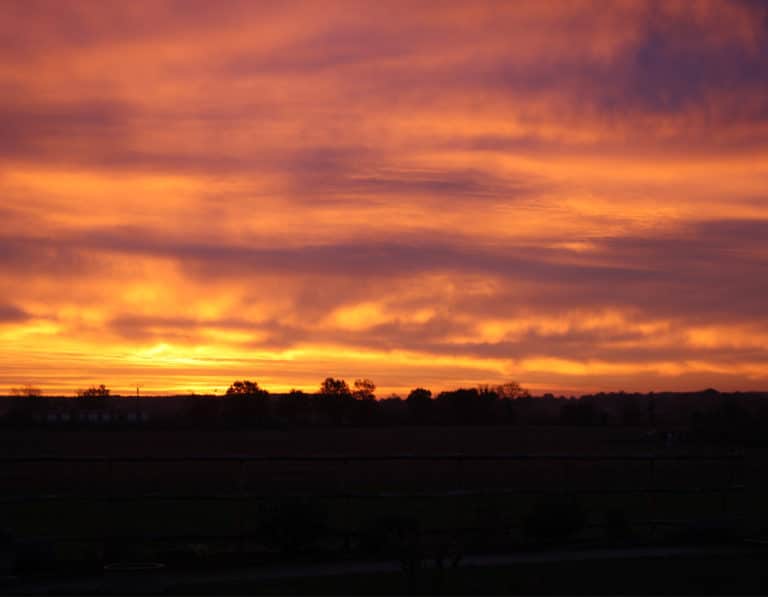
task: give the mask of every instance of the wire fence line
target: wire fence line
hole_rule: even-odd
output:
[[[0,496],[0,503],[17,503],[74,501],[107,502],[176,501],[227,501],[231,502],[280,498],[294,498],[309,497],[325,500],[337,500],[351,499],[370,500],[396,498],[403,499],[422,499],[447,497],[486,497],[508,495],[525,495],[542,496],[550,494],[561,494],[563,490],[556,490],[549,488],[510,488],[501,487],[474,490],[454,489],[439,491],[382,491],[335,493],[282,492],[273,494],[265,493],[174,494],[168,493],[146,493],[120,496],[69,494],[24,494],[9,496]],[[568,493],[576,495],[628,495],[651,494],[687,495],[720,494],[724,491],[740,492],[746,490],[745,486],[740,484],[727,486],[682,488],[618,488],[602,487],[569,489]]]
[[[736,467],[744,462],[744,454],[739,451],[726,454],[700,455],[682,454],[604,455],[542,454],[448,454],[426,455],[406,454],[384,455],[278,455],[268,456],[238,455],[216,456],[207,455],[185,456],[42,456],[26,457],[0,456],[0,465],[69,464],[97,464],[105,467],[100,477],[102,488],[106,486],[106,494],[79,495],[50,491],[33,494],[0,495],[0,503],[21,501],[90,500],[97,501],[176,500],[241,500],[308,495],[319,498],[335,499],[356,498],[405,498],[523,494],[534,495],[566,490],[571,493],[586,494],[693,494],[744,490],[744,486],[735,483]],[[529,486],[499,487],[456,487],[439,490],[407,491],[350,491],[346,487],[341,491],[329,492],[268,492],[256,493],[246,491],[247,465],[254,463],[329,463],[345,465],[352,463],[381,463],[385,462],[453,462],[457,463],[488,462],[553,462],[563,464],[559,476],[559,488]],[[239,489],[232,492],[220,492],[203,494],[156,492],[120,495],[114,491],[118,464],[187,464],[191,463],[233,463],[238,465],[238,471],[232,475]],[[648,465],[646,486],[641,487],[575,487],[567,466],[575,462],[644,463]],[[727,482],[716,486],[665,487],[656,484],[657,462],[719,462],[728,464]],[[457,483],[461,483],[466,469],[454,470]]]
[[[17,495],[7,492],[0,497],[0,503],[83,502],[103,502],[109,510],[120,503],[153,502],[207,502],[222,501],[236,504],[239,519],[237,532],[201,536],[211,540],[236,538],[242,541],[253,538],[245,527],[245,506],[250,502],[287,498],[307,498],[344,501],[355,500],[381,500],[523,495],[542,496],[549,494],[590,495],[637,495],[647,497],[651,516],[637,524],[648,525],[652,532],[656,527],[677,522],[658,520],[656,497],[665,495],[717,494],[721,500],[720,513],[727,513],[731,507],[731,495],[745,490],[744,485],[736,484],[736,469],[744,460],[743,452],[732,452],[725,454],[637,454],[629,455],[523,454],[464,454],[316,455],[271,455],[115,456],[0,456],[0,472],[3,465],[68,464],[103,464],[98,487],[102,490],[88,495],[44,492],[33,494]],[[556,481],[557,488],[532,486],[459,488],[417,491],[352,491],[350,484],[355,481],[342,482],[342,491],[300,491],[253,492],[247,490],[248,465],[255,463],[324,463],[344,466],[353,463],[381,463],[385,462],[402,463],[416,462],[495,463],[513,462],[560,463],[562,467]],[[239,489],[229,492],[190,493],[146,492],[137,494],[115,491],[120,464],[186,464],[190,463],[238,464],[231,474]],[[647,484],[643,486],[623,487],[574,487],[568,469],[572,463],[601,463],[646,463]],[[714,486],[664,487],[657,483],[658,464],[666,462],[695,463],[727,463],[727,481]],[[113,541],[119,539],[119,534],[106,527],[103,539]],[[452,473],[460,484],[467,468],[459,468]],[[188,540],[188,535],[162,535],[166,539]],[[131,540],[149,538],[146,534]],[[82,539],[94,540],[89,535]]]
[[[21,463],[171,463],[198,462],[371,462],[394,461],[577,461],[591,462],[610,461],[642,462],[659,461],[739,461],[745,457],[741,451],[727,454],[707,455],[676,454],[594,455],[552,454],[466,454],[462,453],[426,455],[412,454],[377,455],[268,455],[264,456],[242,455],[211,456],[207,455],[181,456],[38,456],[28,457],[0,456],[0,464]]]

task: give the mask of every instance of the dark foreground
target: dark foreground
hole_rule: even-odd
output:
[[[6,593],[325,594],[483,593],[580,594],[765,594],[768,550],[763,542],[768,506],[767,458],[763,449],[691,443],[674,435],[651,435],[642,427],[574,428],[560,427],[356,428],[235,432],[103,431],[7,431],[0,437],[2,498],[0,558],[1,591]]]
[[[325,564],[235,567],[203,572],[162,569],[151,571],[117,572],[109,571],[96,575],[65,579],[29,579],[14,583],[14,592],[26,594],[196,594],[249,594],[264,595],[287,594],[575,594],[689,595],[710,594],[765,594],[768,584],[765,553],[747,548],[714,546],[708,547],[646,548],[604,550],[590,549],[536,553],[519,556],[469,556],[457,567],[440,570],[432,563],[426,563],[408,575],[399,561],[339,561]]]

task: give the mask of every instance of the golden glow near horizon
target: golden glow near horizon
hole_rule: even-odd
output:
[[[580,393],[603,390],[767,389],[768,372],[768,7],[748,2],[428,2],[189,2],[88,2],[7,3],[0,31],[0,391],[31,383],[53,394],[102,383],[121,393],[141,384],[145,393],[223,392],[233,379],[252,378],[271,391],[314,390],[325,376],[372,378],[383,396],[421,386],[442,389],[515,380],[537,392]]]

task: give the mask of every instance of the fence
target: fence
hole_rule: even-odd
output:
[[[361,491],[348,482],[342,490],[312,492],[312,497],[330,500],[384,500],[478,496],[540,495],[551,493],[598,495],[642,495],[647,501],[650,512],[654,514],[657,497],[662,494],[677,495],[712,493],[720,496],[720,513],[729,513],[732,493],[744,491],[744,486],[735,483],[738,469],[743,461],[743,453],[733,453],[725,455],[605,455],[601,456],[512,454],[508,455],[475,455],[459,454],[421,455],[405,454],[381,456],[236,456],[140,457],[0,457],[0,467],[19,465],[30,468],[37,466],[96,465],[102,467],[101,492],[90,491],[87,496],[69,492],[7,493],[0,497],[0,503],[73,502],[103,502],[108,510],[114,504],[135,501],[207,502],[212,501],[232,502],[238,505],[239,524],[236,535],[204,535],[155,533],[151,536],[117,536],[108,524],[104,525],[103,541],[151,539],[174,540],[236,539],[242,542],[252,537],[245,525],[245,506],[250,502],[280,497],[305,496],[305,493],[277,493],[247,491],[249,468],[258,462],[273,465],[298,463],[309,465],[325,464],[331,466],[338,472],[355,463],[370,465],[385,463],[407,466],[416,463],[453,463],[456,486],[446,489]],[[235,465],[234,491],[201,493],[155,492],[120,492],[115,490],[121,466],[134,464],[148,467],[159,465],[192,465],[201,463]],[[553,487],[510,486],[506,487],[467,487],[464,482],[473,464],[506,463],[559,464],[559,482]],[[578,486],[570,470],[580,463],[637,464],[646,468],[646,484],[634,487]],[[721,463],[725,465],[726,474],[723,483],[680,487],[664,486],[658,482],[657,474],[660,464],[673,462],[687,464]],[[664,520],[652,515],[647,520],[634,522],[647,525],[652,533],[660,525],[681,523],[673,520]],[[68,535],[67,540],[78,539]]]

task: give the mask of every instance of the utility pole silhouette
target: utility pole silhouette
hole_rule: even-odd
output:
[[[140,418],[140,404],[139,400],[140,396],[140,389],[141,385],[137,384],[136,386],[136,390],[135,413],[137,424]]]

